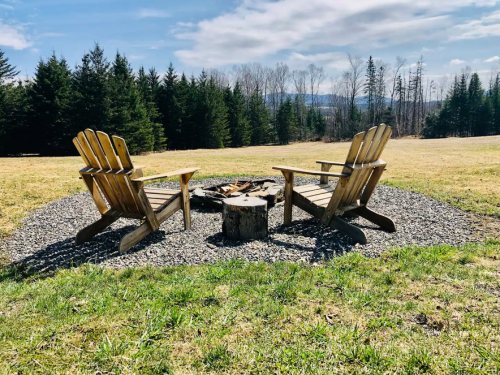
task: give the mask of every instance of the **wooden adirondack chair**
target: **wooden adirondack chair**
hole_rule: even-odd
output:
[[[370,221],[391,232],[396,230],[394,223],[391,219],[368,209],[367,205],[382,174],[387,163],[380,159],[382,153],[392,133],[391,128],[382,123],[379,127],[373,127],[366,132],[358,133],[354,138],[345,163],[341,163],[326,161],[316,161],[323,166],[319,172],[284,166],[276,166],[272,169],[281,170],[286,179],[285,192],[285,204],[284,225],[290,225],[292,220],[292,205],[295,205],[319,219],[324,224],[343,232],[361,244],[367,244],[366,234],[359,228],[344,221],[339,216],[349,211]],[[320,176],[320,184],[294,187],[294,173]],[[328,177],[340,178],[335,188],[328,185]],[[339,166],[343,167],[342,173],[329,173],[332,166]]]
[[[117,155],[108,135],[98,131],[96,135],[93,130],[88,129],[74,137],[73,142],[81,156],[86,166],[79,171],[102,217],[97,221],[79,232],[76,237],[76,243],[80,244],[89,240],[120,218],[131,218],[145,221],[138,228],[124,236],[121,241],[119,247],[120,252],[124,252],[136,244],[150,233],[158,229],[159,225],[181,208],[184,212],[184,226],[187,231],[191,228],[188,182],[192,176],[199,168],[188,168],[153,176],[143,177],[142,172],[142,167],[134,168],[133,164],[124,139],[116,136],[112,136]],[[180,175],[180,184],[181,190],[169,190],[145,187],[143,182]]]

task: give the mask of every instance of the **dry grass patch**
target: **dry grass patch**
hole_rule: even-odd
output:
[[[500,217],[500,196],[497,191],[500,184],[500,136],[489,137],[424,140],[410,138],[390,141],[382,157],[390,164],[382,182],[386,184],[423,193],[465,209]],[[316,160],[324,159],[344,161],[350,142],[329,144],[321,143],[299,143],[287,146],[263,146],[233,149],[176,151],[133,157],[135,165],[145,165],[145,173],[149,175],[191,166],[202,167],[194,178],[201,178],[213,176],[280,175],[270,167],[282,164],[319,170]],[[29,157],[25,158],[0,158],[0,233],[9,234],[28,212],[56,199],[85,190],[77,172],[83,165],[80,157],[52,157],[38,158]]]

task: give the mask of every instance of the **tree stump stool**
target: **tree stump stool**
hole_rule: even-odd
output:
[[[268,222],[267,201],[256,197],[236,197],[223,200],[223,232],[226,237],[233,240],[242,240],[261,239],[268,236]]]

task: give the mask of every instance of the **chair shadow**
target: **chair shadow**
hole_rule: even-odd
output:
[[[35,274],[46,274],[61,269],[66,269],[78,266],[85,263],[99,264],[109,259],[124,255],[119,253],[118,246],[121,238],[128,233],[137,228],[137,226],[130,225],[117,229],[107,229],[89,241],[80,245],[76,245],[75,241],[75,237],[69,237],[65,239],[54,243],[30,255],[6,267],[14,267],[22,274],[29,276]],[[152,244],[158,243],[163,241],[167,234],[161,229],[150,234],[126,253],[131,253],[140,252]]]
[[[356,244],[351,238],[335,229],[326,226],[320,223],[318,219],[312,217],[307,219],[294,220],[291,226],[280,225],[269,230],[269,237],[259,241],[266,242],[287,248],[291,248],[309,253],[313,253],[310,259],[310,263],[327,260],[344,253],[351,251],[356,247]],[[225,237],[222,232],[207,237],[207,242],[217,247],[238,247],[246,243],[252,242],[255,240],[240,241],[230,240]],[[305,246],[289,241],[273,238],[277,234],[288,234],[292,236],[300,236],[314,239],[316,243],[312,246]],[[368,225],[356,223],[356,226],[363,229],[381,229],[374,225]],[[341,218],[349,224],[357,218],[354,216],[346,216]],[[326,244],[327,240],[331,240]]]

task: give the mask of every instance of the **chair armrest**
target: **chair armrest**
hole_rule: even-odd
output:
[[[323,176],[342,178],[343,177],[350,177],[350,174],[338,173],[334,173],[319,171],[314,171],[297,168],[284,166],[274,166],[273,169],[288,172],[304,174],[308,175]]]
[[[171,177],[188,174],[192,174],[198,170],[201,169],[197,167],[195,168],[187,168],[178,170],[171,172],[155,175],[130,179],[134,182],[144,182],[159,179]]]
[[[339,166],[346,167],[352,170],[355,169],[351,166],[353,165],[343,163],[328,161],[316,161],[316,163],[321,164],[323,164],[335,166]]]

